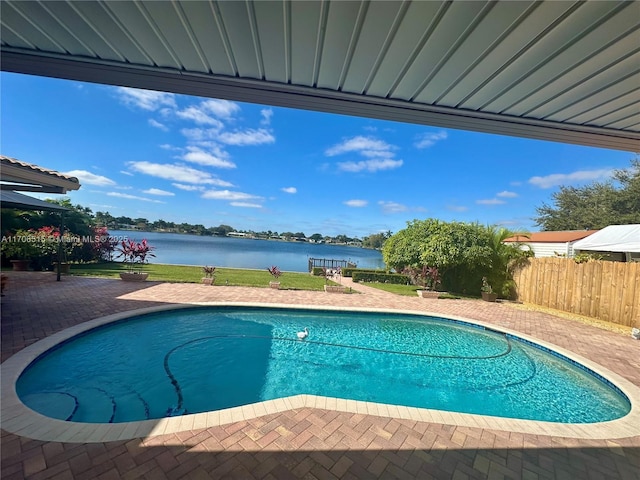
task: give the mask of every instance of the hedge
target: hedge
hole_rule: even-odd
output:
[[[382,270],[370,269],[363,269],[352,267],[346,267],[342,269],[342,275],[345,277],[352,277],[354,272],[371,273],[386,273],[386,272]]]
[[[371,282],[395,284],[406,285],[410,283],[409,277],[405,275],[399,274],[393,274],[374,272],[361,271],[353,272],[352,278],[354,282]]]

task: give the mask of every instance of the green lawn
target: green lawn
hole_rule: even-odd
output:
[[[148,264],[143,267],[142,272],[149,273],[148,281],[159,281],[179,283],[201,283],[201,279],[204,275],[201,267],[192,266],[155,264]],[[225,268],[216,268],[215,285],[268,287],[270,281],[274,280],[267,270],[256,270]],[[281,284],[281,289],[309,290],[322,290],[325,282],[323,277],[315,277],[306,273],[290,272],[284,272],[278,280]],[[72,264],[71,269],[72,275],[118,278],[120,272],[126,271],[126,266],[121,263],[115,263],[87,264]],[[329,281],[332,286],[336,282]]]
[[[362,284],[370,287],[375,288],[399,295],[412,296],[417,296],[416,290],[420,289],[420,287],[413,285],[407,285],[395,284],[372,282],[362,282]]]
[[[408,285],[390,284],[371,282],[363,282],[363,285],[370,286],[368,287],[376,288],[392,293],[399,295],[412,296],[417,296],[416,290],[421,289],[421,287],[414,285]],[[437,298],[444,299],[458,299],[463,298],[458,295],[454,295],[444,292],[442,292]],[[476,297],[466,297],[469,298],[478,298]]]

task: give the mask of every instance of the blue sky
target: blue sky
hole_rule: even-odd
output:
[[[317,233],[360,237],[383,231],[397,232],[413,219],[436,218],[443,220],[473,221],[535,231],[535,210],[563,185],[577,186],[609,178],[613,169],[629,168],[632,153],[511,137],[321,113],[14,74],[1,73],[1,154],[79,177],[82,188],[68,195],[72,202],[114,215],[216,226],[224,223],[240,230]]]

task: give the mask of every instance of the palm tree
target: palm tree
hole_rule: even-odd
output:
[[[486,229],[491,250],[490,266],[490,271],[487,275],[488,280],[494,291],[502,297],[508,298],[514,295],[515,287],[515,283],[513,280],[513,274],[518,268],[526,264],[533,253],[526,243],[514,242],[503,242],[508,238],[518,235],[528,238],[528,233],[524,232],[516,232],[503,227],[487,226]]]

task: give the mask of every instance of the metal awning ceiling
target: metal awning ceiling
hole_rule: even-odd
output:
[[[1,69],[8,71],[345,114],[640,152],[640,3],[628,1],[246,1],[63,1],[27,2],[8,0],[1,2]]]

